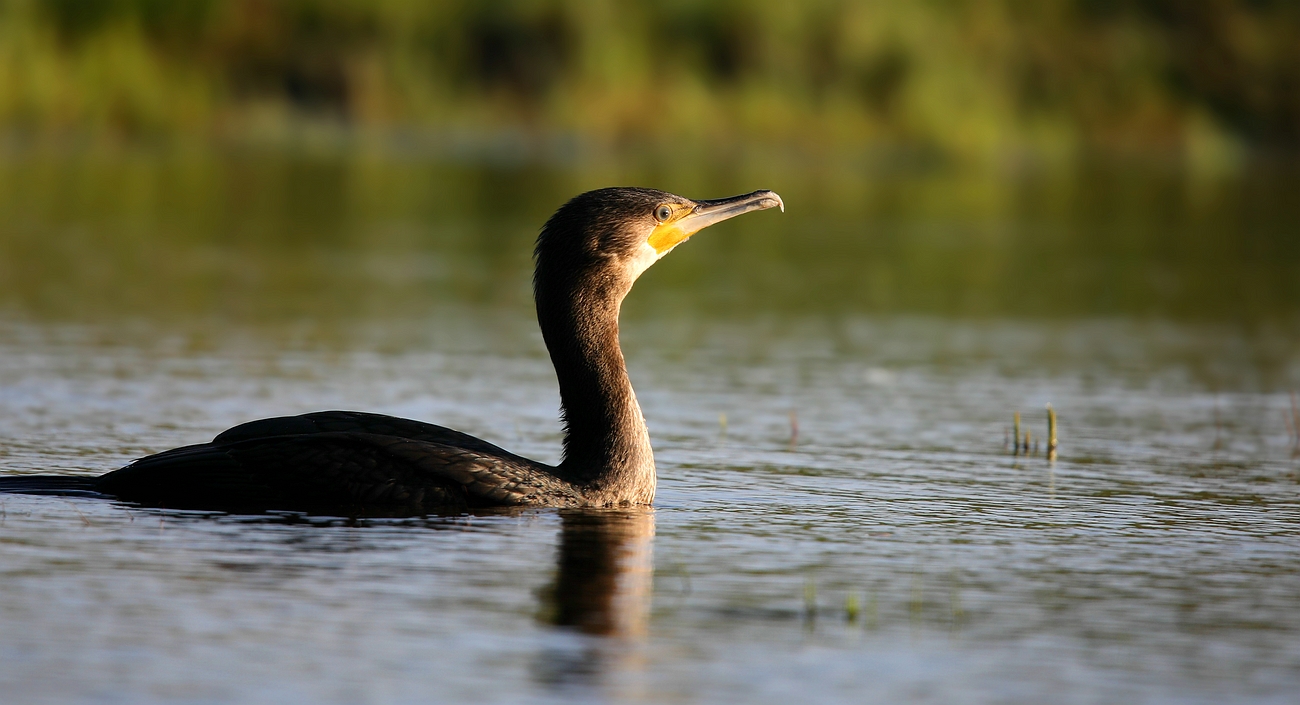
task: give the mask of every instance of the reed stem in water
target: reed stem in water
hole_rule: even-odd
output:
[[[1017,410],[1013,415],[1013,430],[1012,439],[1014,447],[1013,455],[1019,455],[1021,434],[1020,414]]]
[[[1058,443],[1057,432],[1057,417],[1053,406],[1049,403],[1046,407],[1048,418],[1047,455],[1049,460],[1056,460]]]

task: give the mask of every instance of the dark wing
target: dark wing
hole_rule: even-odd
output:
[[[212,443],[230,443],[274,436],[307,435],[326,433],[363,433],[425,441],[528,462],[523,458],[473,436],[437,425],[379,414],[349,411],[323,411],[299,415],[261,419],[238,425],[219,434]]]
[[[409,515],[474,507],[521,505],[570,506],[581,502],[576,491],[535,464],[443,444],[375,434],[323,432],[312,434],[268,437],[184,447],[143,458],[122,469],[103,476],[96,488],[121,499],[154,506],[239,511],[278,509],[348,515],[374,512]]]

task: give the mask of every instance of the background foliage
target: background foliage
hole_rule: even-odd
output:
[[[1296,323],[1300,302],[1300,4],[1292,0],[746,0],[441,0],[0,0],[0,309],[70,317],[214,313],[242,320],[266,315],[375,317],[449,301],[480,301],[528,312],[529,240],[556,204],[585,189],[630,182],[704,198],[772,187],[787,199],[789,214],[746,220],[692,244],[692,254],[645,278],[627,312],[892,312],[966,316],[1141,316]]]
[[[364,134],[410,131],[473,135],[512,133],[526,138],[575,136],[602,145],[634,144],[795,147],[805,154],[886,147],[918,156],[1072,160],[1091,150],[1169,154],[1214,162],[1248,151],[1292,152],[1300,142],[1300,4],[1287,0],[924,0],[912,2],[638,0],[452,0],[434,3],[409,0],[0,0],[0,125],[26,140],[91,135],[96,140],[281,136],[307,120]]]

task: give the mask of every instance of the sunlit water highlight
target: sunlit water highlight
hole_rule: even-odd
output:
[[[1300,379],[1300,361],[1287,341],[1211,326],[1090,321],[1066,323],[961,323],[939,319],[829,317],[736,321],[649,318],[624,324],[624,347],[656,447],[661,489],[654,511],[607,516],[536,510],[476,516],[358,522],[285,516],[255,518],[153,511],[93,500],[3,495],[0,502],[0,691],[12,702],[515,702],[519,701],[790,702],[797,696],[823,702],[1292,702],[1300,685],[1300,461],[1290,452],[1288,384]],[[9,318],[0,323],[0,465],[6,473],[107,471],[150,451],[203,440],[244,419],[327,408],[364,409],[440,422],[549,462],[558,459],[557,395],[548,361],[528,316],[469,310],[358,326],[322,339],[300,329],[223,328],[219,337],[156,323],[104,326]],[[1013,410],[1041,441],[1047,401],[1061,414],[1061,458],[1014,457],[1005,445]]]

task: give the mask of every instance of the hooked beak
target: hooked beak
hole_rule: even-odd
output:
[[[695,201],[693,207],[684,211],[681,215],[659,225],[653,231],[646,242],[662,255],[704,228],[745,213],[778,207],[784,212],[784,204],[779,195],[769,190],[761,190],[750,193],[721,199]]]

